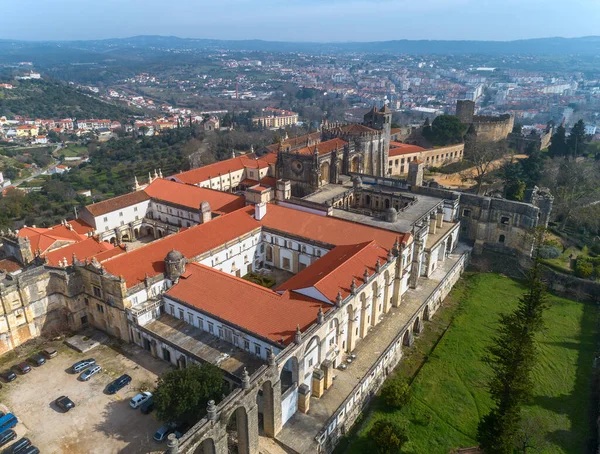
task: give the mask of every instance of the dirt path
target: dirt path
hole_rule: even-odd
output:
[[[477,185],[473,178],[476,174],[475,167],[451,174],[447,174],[435,173],[431,175],[432,179],[443,186],[459,189],[467,189]],[[529,156],[522,154],[518,154],[504,157],[493,162],[490,169],[494,170],[499,169],[502,165],[511,160],[519,160],[527,158]]]

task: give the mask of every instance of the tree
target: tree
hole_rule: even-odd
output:
[[[515,123],[513,127],[512,133],[519,134],[523,133],[522,132],[522,125],[518,123]]]
[[[207,363],[200,366],[192,364],[185,368],[168,371],[159,378],[158,384],[153,396],[158,418],[164,422],[181,422],[194,423],[203,417],[206,412],[207,405],[210,400],[219,400],[223,391],[223,373],[219,368]]]
[[[548,148],[548,151],[552,157],[557,157],[566,156],[568,152],[568,149],[566,141],[566,131],[563,125],[559,125],[554,134],[552,135],[551,142]]]
[[[506,142],[502,141],[503,142],[479,142],[470,147],[468,153],[465,153],[465,160],[469,161],[473,166],[475,173],[473,177],[477,184],[476,187],[477,194],[481,194],[483,184],[486,178],[495,168],[493,163],[507,154],[508,150]]]
[[[566,141],[567,151],[568,155],[575,157],[584,154],[586,147],[586,141],[585,126],[584,121],[580,119],[572,128],[569,136]]]
[[[401,408],[407,405],[410,400],[410,387],[405,381],[397,377],[394,377],[387,380],[384,385],[381,394],[381,396],[386,404],[391,407],[397,408]]]
[[[440,115],[433,120],[430,128],[425,127],[422,133],[425,138],[430,141],[433,145],[440,146],[455,144],[462,142],[466,128],[457,117],[449,115]]]
[[[597,177],[600,171],[600,163],[578,162],[563,157],[563,159],[554,159],[547,165],[542,182],[549,188],[554,197],[553,210],[553,217],[560,222],[559,229],[563,230],[572,219],[600,198],[600,183]]]
[[[534,264],[528,275],[527,290],[519,300],[516,310],[507,315],[503,314],[500,318],[500,325],[484,360],[492,370],[492,377],[487,385],[494,405],[489,413],[479,422],[477,437],[481,447],[487,454],[511,454],[519,441],[519,432],[521,425],[521,406],[531,398],[533,388],[532,371],[536,358],[535,336],[543,327],[543,313],[546,307],[545,286],[542,280],[542,273],[537,252],[543,240],[543,229],[535,232]]]
[[[408,440],[405,429],[397,423],[390,420],[381,419],[376,421],[368,433],[368,435],[375,445],[378,452],[384,454],[398,453],[402,447]]]

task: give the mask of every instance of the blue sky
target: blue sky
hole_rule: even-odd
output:
[[[145,34],[173,35],[181,37],[230,39],[258,39],[288,41],[373,41],[397,39],[464,39],[507,40],[536,37],[600,35],[600,0],[304,0],[50,0],[0,0],[0,38],[33,40],[94,39],[131,36]]]

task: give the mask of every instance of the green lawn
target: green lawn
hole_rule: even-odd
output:
[[[58,151],[58,154],[67,157],[75,157],[85,155],[87,155],[87,147],[81,145],[73,144],[68,144],[67,147],[63,148]]]
[[[386,417],[399,421],[406,426],[410,441],[402,451],[406,453],[447,453],[454,448],[476,446],[476,428],[479,420],[490,408],[491,402],[486,391],[488,369],[481,361],[485,348],[494,332],[499,313],[512,310],[523,289],[519,282],[496,274],[469,275],[452,291],[461,301],[454,321],[412,383],[412,400],[408,406],[398,411],[387,408],[378,398],[374,402],[372,409],[355,436],[350,440],[350,447],[346,452],[359,453],[372,451],[366,433],[376,419]],[[592,452],[590,447],[593,443],[591,389],[592,363],[595,351],[597,309],[591,304],[580,303],[550,295],[550,308],[545,312],[546,328],[539,338],[539,363],[534,371],[535,389],[533,402],[523,410],[543,429],[546,446],[536,452],[553,453],[581,453]],[[398,374],[407,374],[400,366]]]

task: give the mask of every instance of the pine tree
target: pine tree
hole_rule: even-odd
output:
[[[586,143],[585,126],[584,121],[580,119],[572,128],[569,136],[566,142],[567,151],[569,155],[575,157],[583,154],[586,147]]]
[[[493,375],[488,385],[494,405],[490,412],[480,421],[478,428],[478,438],[481,447],[487,454],[512,454],[517,438],[521,420],[521,406],[531,398],[533,386],[531,374],[536,358],[535,335],[543,328],[543,313],[546,306],[545,287],[537,254],[544,232],[540,230],[536,234],[533,266],[529,273],[526,292],[519,300],[518,306],[513,313],[501,315],[499,331],[488,350],[488,356],[484,359],[491,367]]]
[[[557,156],[564,156],[568,153],[568,149],[566,141],[566,131],[563,125],[559,125],[555,132],[552,136],[550,145],[548,148],[550,155],[554,157]]]

